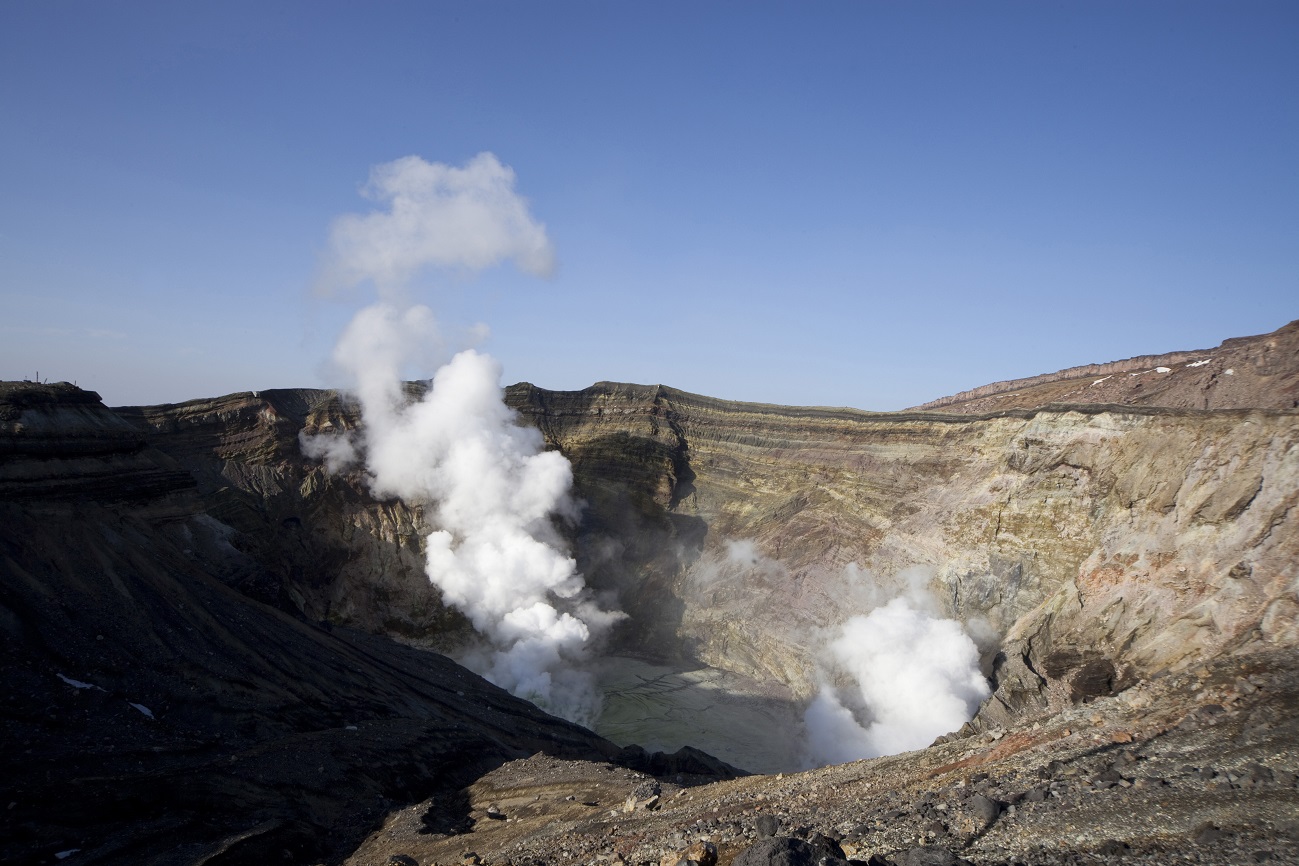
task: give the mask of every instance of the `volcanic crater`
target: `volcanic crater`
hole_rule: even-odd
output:
[[[424,576],[425,509],[370,494],[363,471],[333,473],[301,452],[301,435],[358,428],[360,415],[344,394],[304,389],[247,392],[173,405],[107,408],[96,394],[64,384],[4,383],[0,388],[0,634],[5,679],[2,860],[17,863],[858,863],[1299,862],[1299,321],[1266,335],[1229,340],[1213,349],[1148,356],[988,386],[897,413],[736,403],[654,386],[602,383],[571,393],[515,384],[505,401],[571,463],[581,517],[561,528],[588,585],[628,614],[603,647],[604,719],[594,732],[546,714],[451,661],[474,630]],[[906,590],[923,594],[932,616],[961,623],[972,635],[988,696],[967,723],[910,752],[816,768],[801,712],[827,684],[826,641],[848,622]]]

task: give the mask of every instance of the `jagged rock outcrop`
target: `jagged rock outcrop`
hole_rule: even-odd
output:
[[[253,459],[223,468],[236,482],[218,486],[220,474],[198,479],[90,393],[71,388],[16,383],[0,388],[0,659],[6,703],[0,711],[0,802],[4,803],[0,858],[7,863],[69,862],[206,864],[338,860],[393,806],[435,795],[449,803],[429,819],[436,827],[461,820],[455,792],[495,766],[533,753],[612,761],[644,771],[722,776],[733,771],[697,752],[666,756],[621,748],[513,697],[439,655],[401,646],[386,638],[314,621],[258,601],[267,564],[296,562],[292,549],[275,560],[270,532],[291,548],[299,530],[284,524],[271,493],[283,478]],[[246,400],[235,399],[223,430],[265,431],[230,444],[242,456],[273,452],[276,432],[297,428],[262,407],[245,429],[232,422],[251,412]],[[172,416],[181,448],[208,455],[212,432],[190,418]],[[345,494],[321,507],[356,504]]]

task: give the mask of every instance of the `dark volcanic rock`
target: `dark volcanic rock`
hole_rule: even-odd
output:
[[[967,807],[980,826],[980,829],[984,829],[991,825],[1001,813],[1001,804],[981,794],[975,794],[967,803]]]
[[[939,846],[921,846],[912,848],[897,859],[898,866],[956,866],[965,862],[949,849]]]
[[[820,852],[805,841],[790,837],[772,837],[758,841],[741,852],[732,862],[732,866],[816,866],[821,860]]]

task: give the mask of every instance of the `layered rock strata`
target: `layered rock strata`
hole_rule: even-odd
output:
[[[207,514],[236,531],[233,541],[254,568],[240,578],[242,589],[258,598],[313,621],[341,624],[443,649],[458,644],[471,632],[466,621],[443,606],[436,590],[422,576],[422,537],[426,532],[419,509],[396,500],[376,500],[369,495],[364,475],[358,471],[332,475],[321,463],[301,455],[300,432],[329,432],[355,428],[358,418],[332,391],[274,390],[240,393],[176,405],[115,409],[116,413],[193,477]]]
[[[579,540],[590,580],[619,590],[634,623],[656,622],[653,633],[642,626],[636,640],[662,654],[689,653],[719,667],[784,682],[807,694],[823,632],[872,602],[873,591],[918,568],[943,614],[986,625],[984,637],[1007,688],[998,699],[1017,711],[1030,692],[1041,706],[1114,691],[1127,681],[1249,646],[1292,645],[1296,640],[1299,476],[1299,414],[1291,410],[1204,411],[1110,406],[1058,406],[974,416],[788,408],[717,401],[668,389],[604,384],[566,395],[517,386],[509,398],[566,453],[596,504]],[[620,507],[618,523],[607,524],[608,500]]]

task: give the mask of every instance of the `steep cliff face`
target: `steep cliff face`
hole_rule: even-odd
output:
[[[657,653],[692,652],[713,665],[786,682],[807,694],[823,630],[857,612],[875,586],[918,567],[946,615],[987,622],[1001,643],[1003,676],[1018,675],[1020,688],[1046,677],[1066,699],[1248,645],[1295,642],[1298,541],[1295,506],[1299,493],[1299,413],[1283,410],[1196,411],[1097,406],[1062,407],[970,417],[789,408],[728,403],[661,388],[601,385],[569,395],[514,388],[509,397],[553,439],[602,497],[637,503],[647,544],[628,543],[626,533],[588,522],[580,539],[593,582],[632,589],[623,599],[634,620],[669,617],[681,642],[652,645]],[[639,478],[631,467],[659,469]]]
[[[256,566],[240,577],[241,588],[249,594],[314,621],[344,624],[442,650],[460,643],[470,632],[467,621],[443,605],[437,592],[423,576],[422,536],[427,533],[418,510],[398,501],[371,498],[362,472],[332,473],[300,453],[299,434],[354,428],[358,419],[333,392],[306,390],[275,390],[241,393],[176,405],[114,409],[134,430],[194,477],[208,515],[237,531],[232,541]]]

